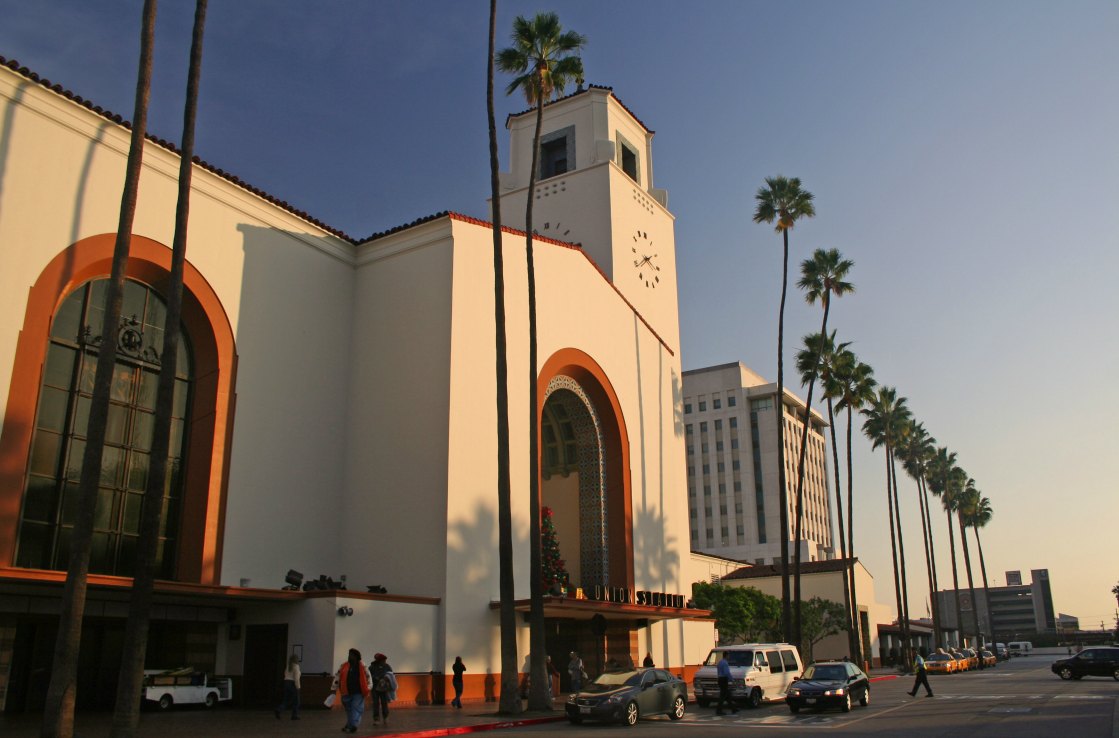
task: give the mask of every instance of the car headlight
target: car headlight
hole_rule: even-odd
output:
[[[842,696],[846,693],[844,688],[838,688],[833,690],[828,690],[824,692],[824,696]]]
[[[795,696],[800,696],[800,690],[798,689],[794,689],[790,688],[787,692],[787,695],[797,697]]]
[[[621,702],[625,700],[627,695],[623,693],[619,693],[611,696],[605,702],[612,704],[616,704]]]
[[[577,693],[571,693],[568,698],[567,702],[571,704],[574,704],[577,700]]]

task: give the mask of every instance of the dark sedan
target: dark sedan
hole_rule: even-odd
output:
[[[791,684],[786,693],[786,701],[792,713],[797,713],[801,708],[808,707],[822,708],[827,707],[838,707],[845,712],[849,712],[855,699],[863,706],[868,706],[870,701],[870,684],[867,675],[853,663],[845,662],[820,662],[810,665],[804,672],[800,679]]]
[[[1070,657],[1058,660],[1052,664],[1052,671],[1063,679],[1080,679],[1087,676],[1111,677],[1119,681],[1119,647],[1094,647],[1086,648],[1079,653]]]
[[[632,726],[642,717],[657,714],[665,714],[675,721],[684,716],[687,702],[687,687],[684,681],[662,669],[644,668],[602,674],[580,691],[569,696],[566,705],[566,714],[569,721],[577,724],[585,720],[608,721],[620,721]]]

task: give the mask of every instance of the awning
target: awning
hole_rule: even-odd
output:
[[[632,620],[636,619],[657,620],[684,619],[709,619],[712,611],[693,608],[682,608],[642,605],[566,597],[544,596],[544,615],[548,618],[565,618],[583,620],[589,620],[598,614],[609,620]],[[514,608],[517,612],[526,613],[530,611],[530,600],[524,599],[514,601]],[[501,601],[491,601],[490,608],[496,610],[501,608]]]

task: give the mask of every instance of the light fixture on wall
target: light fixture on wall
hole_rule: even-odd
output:
[[[345,617],[352,616],[354,612],[353,608],[348,606],[341,606],[337,611],[339,616]]]

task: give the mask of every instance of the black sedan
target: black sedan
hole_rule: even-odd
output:
[[[1057,661],[1052,664],[1052,671],[1063,679],[1080,679],[1086,676],[1111,677],[1119,681],[1119,647],[1093,647],[1086,648],[1077,654]]]
[[[672,720],[678,720],[684,716],[687,702],[687,687],[684,681],[662,669],[643,668],[602,674],[578,692],[570,695],[566,704],[566,714],[569,721],[578,724],[585,720],[608,721],[620,721],[632,726],[644,715],[667,714]]]
[[[803,707],[838,707],[845,712],[850,712],[853,701],[857,700],[862,706],[868,706],[870,701],[870,684],[867,675],[853,663],[845,662],[817,662],[807,668],[801,678],[790,685],[786,692],[786,701],[792,713],[797,713]]]

